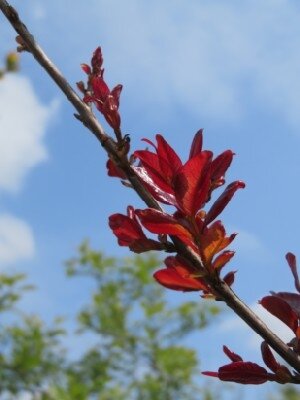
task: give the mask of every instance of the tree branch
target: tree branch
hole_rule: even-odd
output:
[[[82,101],[58,69],[47,56],[36,42],[33,36],[28,30],[24,23],[20,19],[16,10],[5,0],[0,0],[0,9],[6,17],[15,30],[21,37],[26,49],[33,55],[36,60],[46,71],[73,105],[77,111],[76,118],[80,120],[96,137],[109,155],[117,162],[119,167],[123,170],[134,189],[142,200],[150,207],[158,210],[162,210],[158,203],[144,187],[132,168],[126,157],[122,156],[118,150],[116,142],[109,136],[105,133],[103,128],[93,114],[89,106]],[[207,277],[207,280],[218,296],[242,319],[272,347],[291,367],[300,372],[300,359],[278,336],[274,334],[258,316],[243,302],[238,297],[226,284],[223,280]],[[171,237],[175,245],[178,252],[186,257],[196,266],[201,270],[203,267],[202,262],[199,256],[189,248],[182,244],[177,238]]]

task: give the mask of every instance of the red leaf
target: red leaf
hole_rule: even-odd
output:
[[[164,138],[163,136],[158,134],[157,136],[156,134],[157,144],[157,152],[159,159],[160,163],[162,159],[166,162],[161,164],[161,168],[162,172],[173,179],[177,171],[182,165],[182,163],[179,157],[173,149],[167,142]]]
[[[101,47],[97,47],[94,52],[91,60],[91,64],[93,68],[93,73],[98,74],[100,74],[102,70],[101,70],[103,62]]]
[[[127,177],[122,170],[118,167],[117,166],[111,159],[108,159],[106,165],[108,176],[121,178],[122,179],[127,179]]]
[[[107,85],[101,77],[96,76],[92,76],[91,80],[90,80],[94,95],[95,96],[97,101],[100,100],[98,101],[104,102],[106,98],[110,93],[110,91]]]
[[[264,362],[269,369],[275,373],[280,368],[280,364],[277,362],[273,354],[268,345],[264,340],[261,345],[261,351]]]
[[[217,256],[213,262],[213,269],[218,270],[220,271],[231,259],[234,256],[235,252],[233,251],[228,250],[226,251],[225,251],[218,256]]]
[[[208,287],[205,283],[203,279],[194,277],[195,271],[186,262],[182,257],[178,256],[170,256],[165,259],[165,263],[167,268],[160,270],[154,273],[154,278],[162,285],[170,289],[182,291],[191,291],[208,290]]]
[[[219,373],[218,372],[208,371],[203,371],[202,374],[208,376],[215,377],[219,377]]]
[[[194,157],[199,153],[202,151],[203,137],[203,129],[201,129],[195,134],[190,150],[189,159],[193,158]]]
[[[207,225],[215,219],[224,209],[232,198],[234,194],[238,189],[243,188],[245,187],[245,183],[241,181],[235,181],[226,187],[226,188],[219,198],[216,200],[208,212],[206,216],[205,223]]]
[[[295,286],[296,290],[300,293],[300,284],[297,269],[296,257],[292,252],[291,254],[290,252],[286,254],[286,259],[289,265],[291,270],[294,277]]]
[[[232,161],[234,153],[230,150],[226,150],[218,156],[212,161],[211,168],[211,177],[212,181],[217,180],[222,177],[224,176]]]
[[[109,217],[109,225],[118,239],[119,246],[128,246],[133,252],[139,253],[151,250],[163,250],[164,248],[163,243],[147,238],[143,232],[141,227],[135,215],[135,212],[132,206],[128,206],[127,211],[127,215],[119,214],[114,214]]]
[[[126,240],[128,238],[132,239],[136,239],[145,238],[145,236],[141,228],[136,221],[131,219],[127,216],[122,214],[114,214],[109,217],[109,225],[110,227],[118,238],[122,240]]]
[[[151,232],[158,234],[163,234],[174,235],[181,239],[184,243],[196,249],[196,245],[194,243],[192,234],[173,217],[166,213],[153,209],[146,209],[144,210],[136,210],[136,214],[140,220],[143,226]]]
[[[234,362],[230,364],[220,367],[218,373],[219,379],[223,381],[229,381],[238,383],[243,384],[262,384],[269,380],[270,377],[266,369],[252,362],[248,362],[238,361],[239,362]]]
[[[169,187],[167,192],[161,188],[162,184],[161,186],[157,185],[149,175],[144,167],[133,167],[134,170],[151,194],[156,200],[161,202],[165,204],[174,205],[176,206],[177,204],[174,194],[170,193],[170,189]]]
[[[137,151],[134,153],[136,157],[140,159],[142,165],[153,181],[160,189],[169,193],[174,193],[173,188],[173,182],[175,175],[177,171],[182,165],[181,160],[175,152],[163,137],[162,135],[156,135],[157,142],[157,146],[147,139],[143,139],[145,141],[155,148],[157,154],[153,153],[148,150]]]
[[[237,354],[231,351],[228,347],[224,345],[223,348],[224,353],[228,356],[229,359],[233,362],[243,361],[243,359]]]
[[[284,323],[294,332],[296,332],[298,325],[298,318],[297,314],[293,310],[287,302],[280,298],[275,296],[265,296],[259,303],[273,315],[279,319]]]
[[[204,259],[205,263],[211,263],[212,259],[217,253],[221,251],[229,245],[233,240],[235,236],[234,234],[227,237],[226,236],[225,228],[220,221],[216,221],[210,226],[205,228],[204,232],[200,236],[200,244],[202,255]]]
[[[188,215],[194,216],[198,210],[205,202],[209,190],[210,182],[208,168],[210,164],[212,153],[208,151],[203,151],[192,158],[178,170],[174,185],[174,190],[177,202],[183,212]]]
[[[158,283],[165,287],[169,289],[180,291],[188,292],[189,291],[198,291],[202,289],[201,284],[199,288],[198,285],[197,281],[193,280],[194,279],[183,278],[178,274],[176,270],[173,270],[163,269],[154,273],[154,277]]]
[[[91,69],[89,65],[83,63],[82,65],[81,63],[81,67],[84,72],[88,75],[92,74],[91,73]]]
[[[170,185],[162,171],[158,156],[154,153],[147,150],[134,151],[134,156],[140,160],[142,165],[144,169],[144,174],[149,176],[156,186],[162,191],[169,193],[173,193],[173,189]],[[135,167],[138,168],[140,167]]]
[[[272,295],[280,298],[290,305],[290,306],[293,310],[298,316],[299,319],[300,317],[300,294],[295,293],[283,292],[271,292]]]
[[[120,96],[123,86],[120,84],[117,85],[117,86],[112,89],[111,94],[113,97],[115,101],[115,103],[118,109],[119,105],[119,100]]]
[[[225,275],[223,279],[226,284],[230,287],[232,286],[234,282],[235,276],[236,271],[231,271]]]

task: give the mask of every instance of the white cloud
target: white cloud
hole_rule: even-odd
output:
[[[88,61],[87,49],[99,44],[103,45],[106,67],[106,74],[110,75],[109,80],[113,85],[117,79],[126,84],[125,88],[135,104],[145,110],[148,105],[155,106],[156,112],[174,109],[174,103],[198,116],[207,116],[223,120],[243,117],[252,106],[276,113],[276,118],[281,117],[294,127],[300,125],[300,82],[298,78],[300,67],[300,55],[298,50],[300,43],[300,8],[298,2],[291,0],[247,0],[238,2],[234,0],[198,1],[183,2],[179,0],[171,2],[154,0],[150,3],[133,0],[129,2],[98,0],[89,0],[89,8],[79,2],[70,14],[68,2],[53,1],[43,5],[43,11],[37,11],[37,15],[47,15],[48,23],[52,28],[50,43],[56,47],[57,42],[66,32],[66,26],[75,33],[69,37],[66,43],[68,47],[67,68],[74,63]],[[82,18],[89,23],[82,25],[80,31],[75,32],[78,22]],[[67,25],[65,16],[69,15]],[[137,91],[139,97],[133,98]],[[115,79],[110,80],[112,73]]]
[[[21,187],[24,179],[30,170],[40,162],[47,158],[47,152],[43,142],[47,126],[57,107],[57,102],[53,101],[48,107],[41,104],[36,95],[31,84],[27,78],[15,75],[9,75],[0,81],[0,190],[15,192]]]
[[[99,36],[110,64],[108,71],[114,70],[114,76],[123,74],[130,86],[140,93],[145,107],[145,101],[153,101],[159,110],[159,104],[165,107],[174,102],[196,114],[226,119],[238,118],[247,112],[249,100],[255,105],[275,112],[294,126],[300,123],[300,82],[299,78],[300,60],[299,50],[300,40],[300,9],[298,3],[291,0],[249,0],[238,2],[233,0],[225,1],[194,1],[186,2],[176,1],[170,6],[169,2],[156,1],[149,3],[136,0],[124,3],[117,0],[111,1],[108,7],[106,0],[91,1],[88,11],[85,7],[83,13],[90,24],[80,32],[82,42],[86,44],[86,36],[91,37],[91,33]],[[65,20],[60,24],[65,28]],[[77,13],[83,12],[77,8]]]
[[[11,215],[7,214],[2,214],[0,217],[0,266],[5,266],[12,263],[16,262],[22,259],[27,259],[33,257],[35,250],[35,244],[34,240],[33,233],[30,227],[26,222]]]
[[[225,320],[220,324],[219,328],[221,332],[228,333],[233,333],[240,336],[242,334],[246,336],[244,342],[248,344],[251,349],[257,349],[262,341],[261,337],[252,331],[246,324],[243,320],[236,316],[234,316]],[[285,342],[290,341],[294,336],[292,331],[282,322],[267,311],[260,305],[260,304],[256,303],[249,306],[267,326],[278,336]]]

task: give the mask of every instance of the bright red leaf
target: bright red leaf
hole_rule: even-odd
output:
[[[182,212],[189,216],[194,216],[199,209],[203,206],[206,200],[210,186],[210,180],[209,169],[212,157],[212,153],[208,151],[203,151],[192,158],[185,164],[181,167],[177,173],[174,184],[174,191],[177,202]]]
[[[192,269],[182,257],[177,256],[175,257],[171,256],[166,258],[165,263],[167,267],[158,271],[154,273],[154,277],[157,281],[157,282],[166,287],[173,290],[184,291],[196,291],[203,290],[207,291],[208,287],[204,281],[201,277],[195,277],[195,273]]]
[[[224,209],[232,198],[234,194],[238,189],[243,188],[245,187],[245,183],[241,181],[236,181],[230,184],[229,184],[221,195],[214,203],[208,212],[206,216],[205,223],[206,225],[210,224],[213,220],[217,218],[218,216]]]
[[[181,224],[173,217],[166,213],[153,209],[146,209],[144,210],[136,210],[136,214],[140,220],[143,226],[151,232],[158,234],[165,234],[177,236],[184,243],[193,248],[197,248],[194,242],[193,237],[189,230]]]

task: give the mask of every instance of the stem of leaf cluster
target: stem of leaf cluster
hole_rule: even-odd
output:
[[[0,0],[0,9],[18,34],[22,39],[26,48],[54,81],[77,111],[76,117],[95,135],[110,157],[117,162],[119,167],[123,170],[134,189],[142,200],[150,207],[162,211],[160,205],[144,187],[132,168],[126,156],[119,154],[117,144],[110,136],[108,136],[105,132],[91,110],[91,108],[82,101],[59,70],[47,56],[38,44],[23,22],[21,21],[17,12],[6,0]],[[214,290],[217,295],[242,319],[272,347],[291,367],[300,372],[300,360],[296,353],[291,350],[278,336],[274,334],[258,316],[243,302],[238,297],[225,282],[218,278],[214,279],[207,277],[208,282]],[[191,262],[200,269],[204,267],[199,256],[175,237],[171,236],[177,251],[186,257]]]

